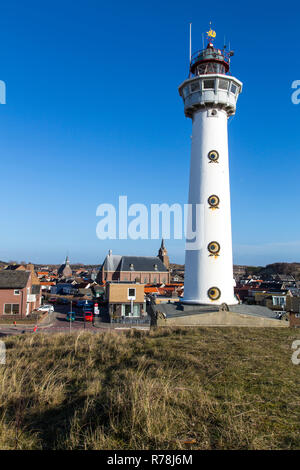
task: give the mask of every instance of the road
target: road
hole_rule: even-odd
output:
[[[35,325],[19,325],[15,326],[11,325],[0,325],[0,336],[15,335],[22,333],[37,333],[41,332],[50,334],[53,333],[64,332],[68,333],[74,331],[84,330],[92,332],[98,332],[106,328],[95,327],[91,322],[84,322],[83,311],[74,309],[76,313],[75,321],[70,323],[66,319],[66,315],[69,310],[69,305],[58,305],[54,307],[56,312],[52,312],[44,322],[37,324],[37,330],[34,332]]]
[[[37,330],[34,332],[35,325],[17,325],[16,327],[12,325],[0,325],[0,337],[3,336],[16,335],[26,333],[46,333],[50,334],[57,333],[67,333],[79,331],[88,331],[94,333],[102,331],[107,331],[113,329],[119,332],[130,329],[130,327],[145,330],[149,330],[149,326],[144,326],[119,324],[119,325],[107,323],[96,326],[90,322],[84,322],[83,311],[80,309],[73,309],[76,314],[75,321],[70,323],[70,322],[66,320],[66,314],[70,309],[69,305],[55,305],[55,311],[50,314],[49,315],[46,320],[41,323],[37,324]]]
[[[45,327],[41,326],[45,331],[50,333],[57,332],[67,332],[75,330],[80,330],[84,329],[88,331],[92,331],[94,332],[99,331],[99,328],[94,326],[91,322],[84,322],[83,310],[79,309],[72,309],[76,312],[75,322],[70,322],[66,320],[66,316],[68,311],[70,310],[69,305],[58,305],[54,308],[56,309],[53,316],[53,320],[51,326]]]

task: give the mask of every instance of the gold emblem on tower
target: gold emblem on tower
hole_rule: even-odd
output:
[[[220,249],[220,244],[218,242],[214,241],[213,241],[208,244],[207,248],[210,254],[208,255],[210,256],[214,256],[215,260],[219,255]]]
[[[210,299],[210,300],[214,301],[219,299],[221,295],[221,292],[219,288],[215,286],[208,289],[207,294]]]
[[[219,155],[219,154],[216,150],[212,150],[208,153],[208,157],[210,161],[208,162],[211,163],[218,163]]]
[[[216,195],[210,195],[208,199],[209,209],[216,210],[214,209],[219,209],[219,205],[220,201],[219,197]]]

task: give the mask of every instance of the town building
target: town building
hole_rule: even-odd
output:
[[[75,287],[74,287],[72,283],[60,282],[59,283],[52,285],[50,289],[51,294],[58,295],[74,295],[77,293],[78,289]]]
[[[169,266],[169,260],[166,249],[163,241],[159,252],[159,256],[155,257],[137,256],[129,256],[113,255],[111,249],[109,252],[99,270],[97,280],[99,283],[103,283],[111,281],[118,281],[135,282],[145,284],[149,283],[154,284],[170,283],[170,273],[168,267],[164,264],[164,260]]]
[[[64,264],[61,265],[58,270],[58,277],[66,279],[72,277],[72,270],[69,261],[69,257],[67,256]]]
[[[286,299],[286,310],[289,320],[290,327],[296,327],[300,328],[300,297],[293,297],[288,295]]]
[[[170,265],[169,258],[167,250],[165,246],[164,239],[162,239],[161,246],[159,250],[158,255],[159,259],[161,259],[161,260],[167,269],[169,269]]]
[[[288,283],[295,283],[295,277],[289,274],[276,274],[272,276],[275,281],[278,281]]]
[[[40,306],[41,300],[41,285],[32,282],[34,281],[31,270],[4,270],[0,272],[0,317],[8,317],[12,316],[17,317],[25,317]]]
[[[26,270],[25,265],[19,264],[13,263],[15,264],[10,264],[4,268],[5,270],[14,271],[24,271]]]
[[[108,309],[111,322],[112,321],[118,321],[134,319],[142,319],[147,317],[144,290],[144,285],[127,282],[108,282],[106,286],[106,292],[105,296],[108,303]]]

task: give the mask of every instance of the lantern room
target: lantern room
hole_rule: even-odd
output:
[[[230,57],[233,56],[233,51],[225,52],[225,49],[222,50],[215,48],[213,44],[210,41],[205,49],[200,51],[195,52],[191,57],[190,70],[191,73],[196,76],[200,75],[213,74],[228,74],[230,67]]]

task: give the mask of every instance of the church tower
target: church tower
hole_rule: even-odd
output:
[[[58,270],[58,276],[62,278],[67,278],[72,277],[72,270],[69,261],[69,257],[67,256],[64,264],[62,264]]]
[[[162,238],[161,246],[158,253],[158,258],[160,258],[162,262],[163,262],[167,269],[169,269],[169,265],[170,265],[168,253],[164,243],[164,239]]]

